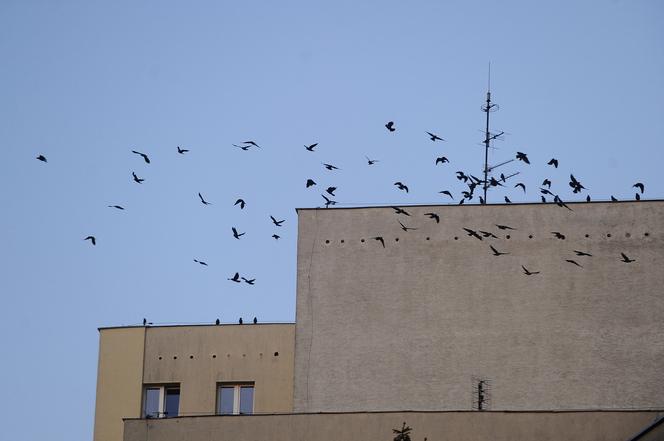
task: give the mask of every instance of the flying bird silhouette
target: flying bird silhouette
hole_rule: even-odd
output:
[[[47,161],[46,157],[44,155],[40,154],[40,155],[36,157],[36,159],[46,163]]]
[[[404,190],[407,194],[409,191],[408,187],[399,181],[398,181],[393,184],[399,188],[399,190]]]
[[[571,211],[573,211],[570,207],[566,205],[558,195],[554,195],[554,202],[560,207],[564,207]]]
[[[522,269],[524,270],[524,274],[528,276],[533,275],[539,274],[541,272],[537,271],[529,271],[526,267],[522,265]]]
[[[514,188],[518,187],[522,188],[522,189],[524,193],[526,192],[526,188],[525,184],[521,183],[516,183],[518,184],[515,184]]]
[[[552,165],[556,168],[558,168],[558,160],[554,158],[553,158],[546,164],[548,165]]]
[[[542,186],[547,186],[550,190],[551,186],[551,181],[549,179],[545,179],[542,183]]]
[[[323,194],[320,195],[325,199],[325,206],[326,208],[332,205],[336,205],[338,203],[335,201],[330,199]]]
[[[483,231],[482,230],[478,230],[479,233],[485,238],[491,237],[492,238],[498,238],[498,236],[497,236],[491,232]]]
[[[468,236],[474,237],[481,241],[482,240],[483,240],[481,236],[475,231],[471,229],[463,227],[463,231],[464,229],[466,231]]]
[[[385,243],[383,237],[379,236],[375,237],[372,238],[377,241],[379,241],[382,245],[384,249],[385,247]]]
[[[570,179],[569,186],[573,188],[573,193],[579,193],[582,189],[586,189],[585,188],[581,183],[581,182],[576,179],[571,173],[570,175]]]
[[[308,146],[306,145],[304,146],[306,150],[313,152],[315,147],[319,144],[317,143],[315,143]]]
[[[410,214],[406,211],[403,209],[398,207],[392,206],[391,208],[395,210],[395,214],[402,214],[408,216],[410,216]]]
[[[631,187],[636,188],[638,188],[643,195],[644,191],[644,184],[640,182],[638,182]]]
[[[417,230],[417,228],[408,227],[404,225],[401,221],[398,221],[401,226],[401,229],[406,232],[408,232],[410,230]]]
[[[334,193],[334,191],[338,188],[336,187],[328,187],[326,190],[326,192],[332,196],[337,196]]]
[[[138,183],[141,184],[145,179],[140,178],[134,173],[136,172],[132,172],[133,180]]]
[[[106,207],[113,208],[120,210],[124,210],[124,207],[117,205],[109,205]]]
[[[621,252],[622,259],[621,261],[625,263],[629,263],[634,262],[637,260],[629,258],[628,256]]]
[[[583,268],[583,266],[579,264],[579,263],[574,260],[570,259],[566,259],[565,261],[575,265],[581,268]]]
[[[572,251],[578,256],[585,256],[592,257],[592,254],[586,252],[575,250]]]
[[[93,246],[96,245],[96,238],[93,236],[88,236],[83,239],[85,240],[90,240]]]
[[[440,194],[444,194],[448,196],[453,200],[454,200],[453,196],[452,196],[451,192],[450,192],[446,190],[442,190],[444,191],[439,191]]]
[[[211,205],[211,203],[207,202],[203,197],[199,191],[198,195],[202,203],[202,204],[207,205]]]
[[[240,276],[238,272],[236,272],[232,278],[231,278],[226,279],[237,283],[241,283]]]
[[[240,209],[244,209],[245,205],[246,205],[245,201],[241,198],[238,198],[234,204],[234,206],[239,204],[240,205]]]
[[[272,216],[270,216],[270,217],[272,221],[277,227],[281,227],[283,222],[285,222],[285,220],[282,220],[278,221]]]
[[[393,121],[389,121],[385,126],[388,130],[388,131],[393,132],[397,129],[394,128],[394,123]]]
[[[238,233],[237,229],[234,227],[232,227],[232,230],[234,238],[239,240],[241,236],[245,235],[246,234],[245,232],[241,233]]]
[[[511,253],[504,252],[500,252],[494,248],[491,244],[490,246],[491,250],[493,251],[493,255],[496,256],[507,255]]]
[[[306,188],[317,185],[316,184],[316,182],[312,179],[307,179],[306,186]]]
[[[447,162],[448,163],[449,163],[449,159],[444,156],[440,156],[442,157],[437,157],[435,161],[435,165],[437,165],[439,163],[443,164]]]
[[[509,226],[496,224],[494,225],[501,230],[516,230],[516,229]]]
[[[273,234],[272,237],[276,240],[277,240],[281,237],[279,235],[275,234]]]
[[[146,154],[133,150],[132,149],[132,153],[142,156],[145,162],[149,164],[150,163],[150,159],[149,158]]]
[[[368,165],[373,165],[378,162],[380,161],[378,160],[373,160],[366,156],[364,157],[367,159]]]
[[[196,259],[193,259],[193,261],[199,264],[204,266],[208,266],[208,264],[204,261],[200,261]]]
[[[325,163],[323,163],[323,166],[328,170],[339,170],[339,168],[333,165]]]
[[[432,133],[427,131],[426,133],[428,134],[431,140],[431,141],[435,142],[436,140],[445,141],[444,139]]]
[[[244,151],[248,151],[251,146],[252,145],[247,145],[241,146],[243,145],[231,144],[234,146],[243,150]]]
[[[241,279],[245,282],[250,285],[254,285],[256,279],[246,279],[245,277],[241,277]]]
[[[440,222],[440,218],[438,214],[434,213],[424,213],[424,215],[429,217],[429,218],[433,219],[438,223]]]
[[[258,148],[261,148],[256,142],[252,141],[244,141],[243,144],[254,146]]]
[[[561,240],[565,240],[566,236],[562,234],[559,232],[551,232],[555,237],[556,238]]]
[[[189,150],[187,149],[183,149],[179,146],[177,146],[177,151],[179,154],[183,154],[187,152],[189,152]]]
[[[526,154],[521,152],[517,152],[516,157],[516,159],[525,162],[526,164],[530,164],[530,163]]]

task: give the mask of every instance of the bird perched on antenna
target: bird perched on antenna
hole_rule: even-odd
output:
[[[394,128],[394,123],[393,121],[389,121],[385,126],[388,130],[388,131],[393,132],[397,129]]]
[[[426,133],[429,135],[431,141],[435,142],[436,140],[445,141],[445,140],[437,135],[427,131]]]

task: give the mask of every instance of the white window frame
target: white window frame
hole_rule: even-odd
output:
[[[217,402],[216,415],[240,415],[240,391],[242,387],[252,387],[253,391],[252,398],[251,414],[254,414],[255,402],[255,394],[256,390],[254,382],[225,383],[217,383]],[[223,388],[233,388],[233,412],[229,414],[227,413],[221,413],[220,408],[220,390]],[[243,415],[249,415],[248,413]]]
[[[166,418],[165,412],[166,398],[166,391],[169,389],[176,389],[176,388],[180,391],[181,389],[179,384],[157,385],[151,385],[147,384],[149,385],[144,385],[143,400],[143,418]],[[149,389],[158,389],[159,391],[158,407],[157,416],[149,416],[146,412],[145,406],[147,402],[147,394]],[[178,416],[179,414],[179,406],[178,404]]]

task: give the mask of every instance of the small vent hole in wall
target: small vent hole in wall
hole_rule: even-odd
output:
[[[279,352],[274,352],[274,357],[278,357],[279,356]]]
[[[341,239],[340,242],[341,243],[343,244],[345,242],[344,239]]]
[[[263,358],[261,357],[263,357],[263,353],[261,353],[263,352],[259,353],[259,357]]]
[[[510,235],[506,235],[506,239],[510,239],[512,237]]]
[[[395,242],[398,242],[399,240],[398,236],[396,239],[395,237]]]
[[[363,244],[365,241],[365,239],[362,238],[361,241]]]
[[[246,357],[246,354],[242,354],[242,357]]]
[[[529,239],[532,239],[533,237],[532,233],[531,235],[528,236]]]
[[[331,242],[329,240],[325,240],[325,243],[328,244]]]
[[[585,234],[585,238],[589,238],[590,237],[589,234]]]
[[[455,235],[454,240],[458,240],[458,237],[456,236]]]
[[[643,234],[645,235],[643,236],[648,237],[649,235],[649,233],[647,232]]]
[[[611,236],[611,233],[607,233],[606,236],[608,238],[612,237]]]
[[[192,355],[190,355],[189,358],[192,359],[195,357]]]
[[[217,357],[215,353],[214,355],[213,353],[212,358],[216,358]]]
[[[162,356],[160,356],[159,355],[158,360],[162,360]]]
[[[176,360],[177,360],[177,356],[173,356],[173,359]]]
[[[227,354],[227,358],[230,358],[231,356],[231,354]]]
[[[630,233],[626,233],[625,236],[626,238],[630,238],[631,236],[631,234]]]
[[[426,237],[426,240],[429,241],[430,239],[430,237]]]

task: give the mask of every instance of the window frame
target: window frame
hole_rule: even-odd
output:
[[[143,384],[143,394],[142,415],[144,419],[165,418],[172,418],[180,415],[180,404],[181,388],[179,383],[170,383],[168,384]],[[172,416],[167,415],[165,411],[166,409],[167,390],[178,389],[178,405],[177,414]],[[155,390],[155,389],[159,391],[157,416],[148,415],[146,407],[147,401],[148,390]]]
[[[218,415],[251,415],[255,413],[255,393],[256,391],[255,382],[218,382],[217,384],[215,414]],[[221,404],[221,392],[222,388],[233,388],[233,411],[230,413],[222,413],[220,408]],[[240,399],[241,395],[241,389],[244,387],[252,387],[251,413],[240,413],[241,403]]]

